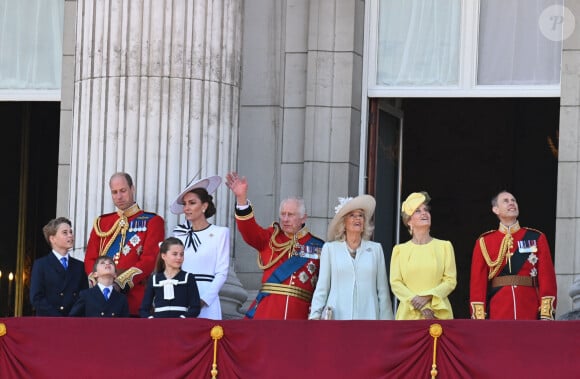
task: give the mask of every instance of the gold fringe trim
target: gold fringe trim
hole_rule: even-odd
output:
[[[214,340],[213,361],[211,372],[211,378],[213,379],[217,378],[218,371],[217,368],[217,348],[218,340],[222,338],[224,334],[223,329],[220,325],[215,325],[217,326],[212,327],[210,334],[211,338]]]
[[[430,372],[431,376],[432,379],[435,379],[438,374],[437,366],[436,362],[437,350],[437,339],[443,334],[443,330],[441,325],[439,324],[431,324],[429,330],[430,335],[432,336],[434,340],[433,345],[433,359],[432,368]]]
[[[4,323],[0,323],[0,337],[6,335],[7,331],[6,326]]]

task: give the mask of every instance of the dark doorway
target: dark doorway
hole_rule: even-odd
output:
[[[3,177],[4,184],[0,192],[3,200],[0,211],[4,218],[3,226],[0,230],[0,238],[2,245],[0,252],[0,316],[28,315],[32,312],[28,296],[31,265],[35,258],[46,254],[49,249],[42,235],[42,226],[49,220],[55,217],[56,203],[59,141],[59,124],[60,102],[1,102],[0,107],[0,117],[2,128],[3,147],[0,151],[0,160],[4,162]],[[9,281],[9,273],[13,273],[13,281]]]
[[[498,221],[491,211],[490,199],[501,190],[506,189],[514,194],[519,204],[521,225],[537,228],[545,233],[554,253],[557,177],[557,160],[559,113],[559,98],[536,98],[514,99],[495,98],[491,99],[403,99],[400,106],[403,112],[403,131],[401,177],[401,195],[403,199],[411,192],[426,190],[432,196],[432,237],[451,241],[454,246],[459,283],[450,298],[456,318],[469,318],[469,288],[471,257],[475,241],[482,232],[497,228]],[[399,237],[401,242],[408,241],[409,235],[405,228],[401,228]],[[389,263],[392,248],[382,243]],[[382,230],[381,221],[377,219],[377,230]],[[390,189],[385,196],[394,198]],[[382,193],[377,191],[377,205]],[[384,175],[378,169],[376,176]],[[392,173],[386,171],[385,175],[392,177]]]

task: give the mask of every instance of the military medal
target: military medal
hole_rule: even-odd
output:
[[[536,240],[520,240],[522,241],[518,241],[518,249],[520,253],[533,253],[537,252],[537,244]]]

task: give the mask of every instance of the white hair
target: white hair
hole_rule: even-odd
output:
[[[280,204],[279,211],[280,214],[284,205],[289,202],[296,202],[298,205],[298,215],[300,218],[304,217],[306,213],[306,209],[304,200],[300,197],[290,197],[283,199]]]

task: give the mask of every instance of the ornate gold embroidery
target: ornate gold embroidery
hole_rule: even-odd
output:
[[[306,226],[296,233],[293,237],[286,234],[285,235],[290,238],[287,242],[280,243],[275,240],[277,236],[280,232],[280,227],[278,223],[273,224],[274,231],[270,239],[269,245],[272,252],[271,261],[267,264],[263,264],[260,254],[258,254],[257,259],[257,263],[259,268],[263,270],[269,269],[282,259],[284,256],[288,256],[292,254],[299,239],[305,237],[309,232]]]
[[[124,211],[118,211],[119,218],[108,231],[102,231],[100,225],[101,216],[95,220],[93,227],[97,236],[100,238],[99,256],[107,255],[106,254],[120,232],[122,235],[120,248],[125,245],[125,236],[129,226],[128,218],[142,210],[138,206],[136,203]],[[105,244],[105,238],[110,237],[108,241]]]
[[[554,320],[554,315],[555,311],[554,306],[555,297],[553,296],[544,296],[546,297],[542,297],[541,301],[540,312],[540,319],[547,320]]]
[[[472,311],[472,318],[475,319],[485,319],[486,316],[484,303],[478,302],[473,302],[471,303]]]
[[[124,288],[128,283],[130,289],[134,287],[133,278],[136,275],[141,274],[144,272],[143,271],[135,267],[131,267],[116,277],[115,282],[121,287],[119,288]]]

